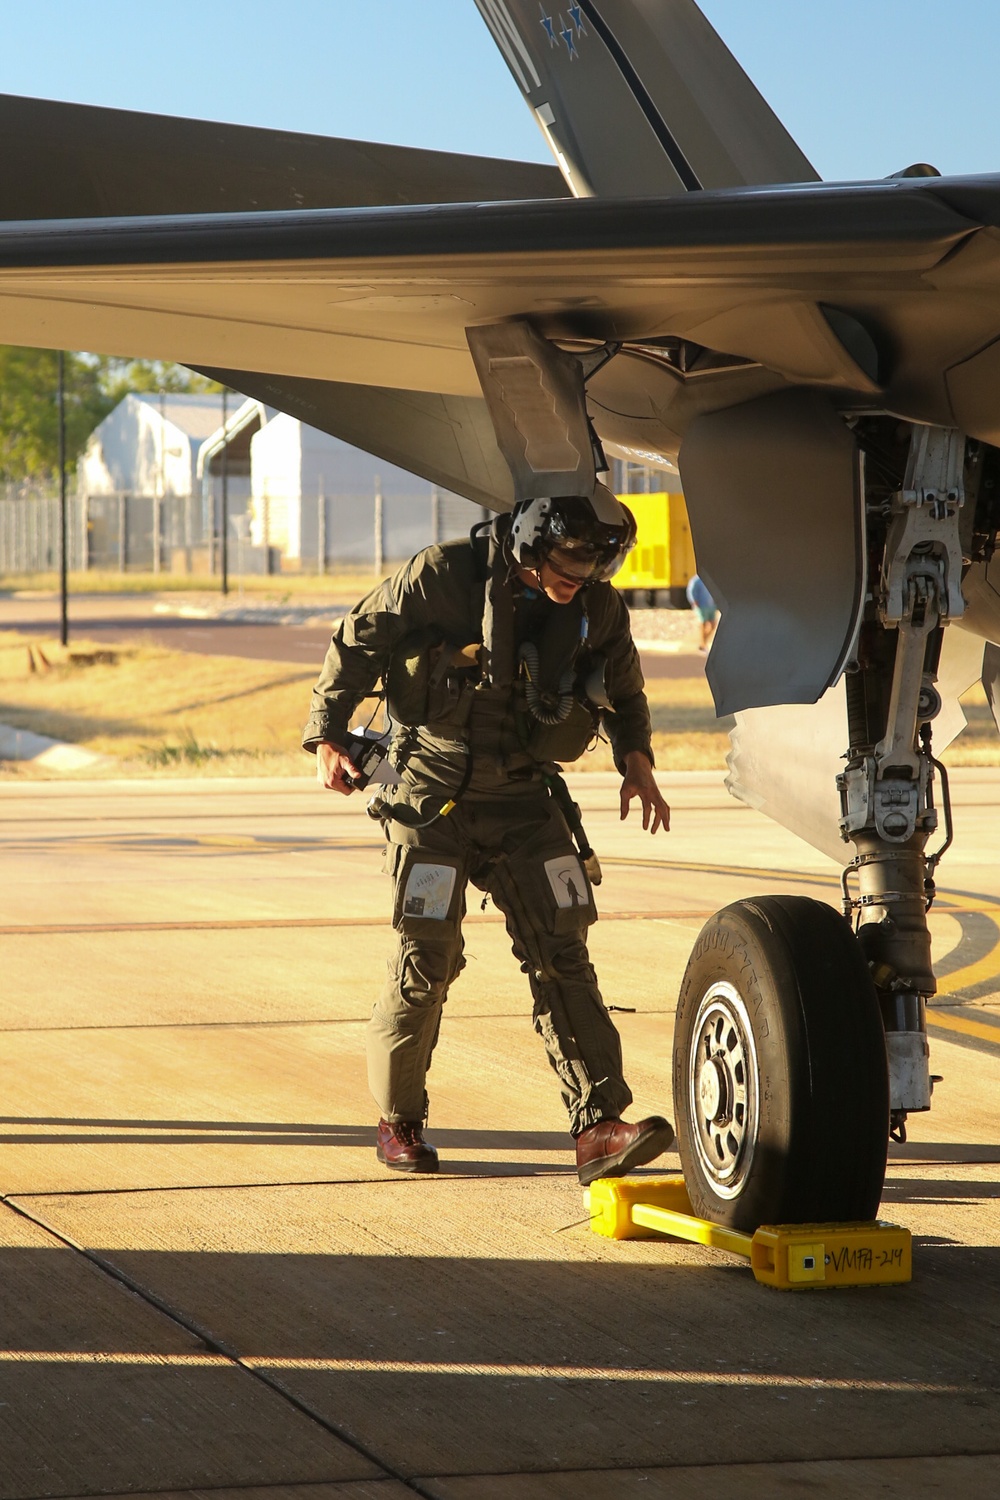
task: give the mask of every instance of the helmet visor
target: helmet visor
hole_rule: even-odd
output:
[[[612,523],[598,518],[590,501],[582,497],[566,497],[554,501],[542,543],[544,560],[560,575],[582,585],[606,581],[618,572],[635,541],[634,519],[624,506],[620,506],[622,518],[621,523]]]
[[[547,552],[545,563],[558,575],[567,581],[582,585],[607,580],[618,571],[624,560],[625,552],[617,542],[600,548],[584,543],[564,543],[553,545]]]

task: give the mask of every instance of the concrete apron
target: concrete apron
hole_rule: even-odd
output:
[[[956,1029],[934,1034],[934,1067],[947,1081],[891,1167],[883,1213],[918,1234],[915,1283],[906,1289],[794,1297],[760,1289],[738,1262],[687,1245],[605,1242],[588,1234],[556,1089],[530,1025],[530,1002],[495,915],[472,910],[468,965],[450,1000],[432,1076],[432,1131],[446,1169],[438,1180],[397,1178],[375,1163],[360,1034],[384,968],[386,882],[378,873],[377,834],[355,802],[323,797],[307,782],[0,786],[0,867],[5,965],[0,1235],[7,1335],[0,1350],[0,1497],[256,1489],[274,1500],[422,1493],[452,1500],[535,1497],[995,1493],[1000,1386],[997,1358],[1000,1159],[995,1080],[1000,1047]],[[653,841],[617,818],[612,778],[586,778],[582,795],[591,837],[608,863],[593,947],[608,1003],[635,1008],[618,1016],[638,1113],[668,1107],[672,1010],[686,955],[705,914],[731,899],[770,888],[834,897],[831,865],[727,799],[714,777],[665,777],[676,832]],[[998,1003],[984,921],[1000,897],[993,861],[1000,774],[958,776],[959,840],[936,927],[939,949],[970,982],[941,1021],[975,1014],[983,1031],[995,1026]]]

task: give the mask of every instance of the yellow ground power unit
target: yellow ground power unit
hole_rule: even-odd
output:
[[[747,1257],[756,1279],[763,1284],[787,1290],[894,1285],[912,1280],[912,1251],[910,1231],[884,1222],[761,1226],[752,1236],[694,1217],[681,1174],[662,1177],[598,1180],[584,1193],[593,1232],[614,1239],[651,1238],[662,1234]]]
[[[696,571],[690,528],[684,497],[681,493],[622,494],[619,498],[635,516],[637,527],[637,544],[628,555],[622,568],[612,581],[622,591],[671,591],[671,604],[683,607],[685,586]]]

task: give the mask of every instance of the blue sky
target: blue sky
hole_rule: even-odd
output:
[[[546,148],[471,0],[284,0],[241,0],[240,4],[179,0],[163,5],[118,0],[0,0],[0,91],[429,147],[547,160]],[[947,173],[1000,171],[1000,112],[996,99],[1000,43],[1000,3],[996,0],[703,0],[701,7],[825,178],[881,177],[916,160],[928,160]]]

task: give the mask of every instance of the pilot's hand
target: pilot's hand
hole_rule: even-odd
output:
[[[621,820],[625,819],[629,812],[632,800],[638,796],[642,806],[643,816],[642,828],[654,834],[662,827],[666,832],[670,825],[670,808],[662,796],[655,781],[651,764],[647,756],[642,751],[631,751],[625,755],[625,773],[621,789]]]
[[[345,775],[357,777],[360,773],[343,748],[332,742],[320,742],[316,748],[316,768],[317,780],[324,788],[337,791],[345,795],[350,795],[356,788],[345,783]]]

